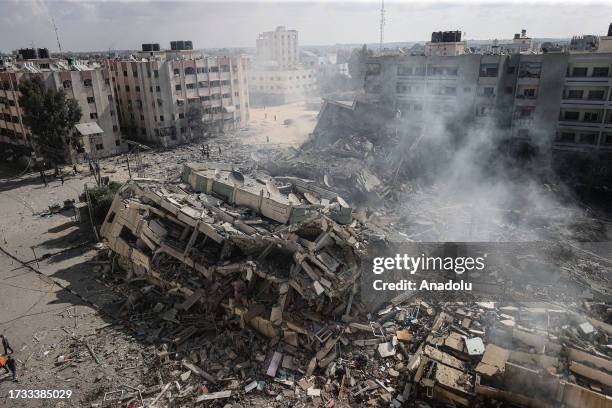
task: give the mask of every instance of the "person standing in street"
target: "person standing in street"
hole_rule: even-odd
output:
[[[10,350],[10,354],[14,353],[14,352],[8,341],[7,337],[5,335],[1,334],[0,335],[0,339],[1,339],[4,350],[4,354],[6,355],[9,354],[9,350]]]
[[[6,359],[5,368],[12,374],[12,378],[13,382],[17,382],[16,375],[16,361],[9,354]]]

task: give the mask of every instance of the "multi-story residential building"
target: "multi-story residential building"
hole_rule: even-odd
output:
[[[414,124],[431,122],[432,115],[469,117],[476,119],[491,117],[498,106],[507,98],[503,92],[503,68],[509,57],[498,55],[465,54],[457,56],[429,56],[387,55],[370,57],[367,62],[365,85],[365,101],[393,109],[402,117],[407,118]]]
[[[274,31],[261,33],[256,40],[257,55],[250,67],[250,72],[249,90],[251,101],[255,106],[275,105],[294,102],[307,99],[316,89],[315,69],[305,68],[299,63],[298,34],[296,30],[286,30],[284,26],[280,26]]]
[[[257,60],[262,63],[274,60],[280,69],[292,68],[299,64],[298,41],[298,32],[295,30],[288,30],[283,26],[279,26],[274,31],[264,32],[260,34],[256,41]]]
[[[495,132],[515,146],[528,145],[542,152],[551,152],[555,166],[570,161],[577,163],[588,162],[589,172],[612,177],[610,162],[612,155],[612,53],[605,48],[590,52],[551,52],[542,54],[522,53],[495,55],[469,54],[454,56],[416,56],[402,55],[370,57],[367,62],[364,101],[393,109],[416,125],[437,122],[430,120],[447,116],[464,119],[470,122],[487,120],[496,125]],[[607,37],[601,37],[600,44],[605,42]]]
[[[132,138],[149,143],[170,146],[186,141],[189,137],[189,129],[186,114],[191,104],[200,104],[203,108],[203,121],[210,131],[222,131],[236,127],[247,122],[249,118],[249,101],[246,57],[209,57],[191,49],[191,45],[182,49],[179,41],[173,45],[173,50],[160,50],[158,44],[143,44],[143,50],[131,58],[108,60],[113,84],[117,96],[121,121],[124,132]]]
[[[312,69],[302,69],[298,68],[283,70],[276,70],[270,69],[268,70],[260,69],[250,71],[250,75],[249,86],[252,103],[258,105],[275,105],[289,103],[304,100],[315,92],[317,88],[316,83],[316,78]]]
[[[74,128],[75,136],[83,138],[84,152],[93,157],[103,157],[119,153],[126,149],[122,141],[116,107],[108,69],[95,63],[62,60],[53,58],[36,58],[29,60],[18,59],[4,64],[0,67],[0,142],[4,147],[24,152],[36,150],[35,139],[23,122],[23,111],[19,104],[19,82],[31,76],[40,76],[48,88],[64,91],[68,97],[77,101],[82,111],[81,123],[94,123],[98,126],[95,134],[84,135],[79,132],[78,128]]]

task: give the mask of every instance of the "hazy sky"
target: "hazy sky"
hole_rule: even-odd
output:
[[[196,48],[219,47],[252,47],[259,32],[272,30],[279,25],[298,30],[300,45],[317,45],[341,43],[377,43],[379,36],[380,1],[305,2],[291,1],[204,2],[150,1],[56,1],[0,0],[0,50],[7,51],[27,46],[47,47],[54,53],[58,48],[51,22],[52,15],[58,28],[63,49],[76,51],[116,49],[138,49],[143,42],[157,42],[168,49],[170,40],[192,40]],[[432,31],[457,29],[467,33],[467,39],[511,38],[513,33],[525,28],[529,35],[536,37],[568,37],[579,34],[606,34],[608,26],[612,21],[612,0],[593,2],[586,0],[561,3],[537,1],[533,2],[476,2],[456,1],[445,3],[438,1],[403,2],[386,0],[385,41],[425,41]]]

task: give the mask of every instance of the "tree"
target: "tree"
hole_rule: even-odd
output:
[[[205,128],[203,121],[203,117],[204,113],[202,105],[198,103],[190,105],[185,115],[187,120],[187,125],[189,129],[190,135],[190,139],[194,140],[194,133],[196,137],[200,137],[203,135]]]
[[[41,76],[35,75],[21,82],[19,88],[21,94],[19,103],[24,112],[23,121],[32,133],[38,153],[55,166],[65,162],[70,156],[70,148],[77,146],[78,140],[70,140],[74,125],[78,123],[82,114],[81,110],[76,100],[67,98],[63,90],[58,91],[46,88]]]
[[[352,52],[348,62],[349,75],[352,77],[353,83],[356,88],[362,88],[364,84],[365,77],[366,71],[366,64],[367,58],[373,54],[372,50],[368,50],[366,44],[364,44],[361,49],[354,49]]]

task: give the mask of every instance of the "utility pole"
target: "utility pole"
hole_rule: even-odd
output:
[[[385,14],[384,4],[384,0],[382,0],[380,15],[380,35],[379,52],[382,52],[383,48],[384,36]]]
[[[59,53],[62,54],[62,49],[61,44],[59,39],[58,30],[55,24],[54,19],[55,18],[51,17],[51,21],[52,21],[53,28],[55,32],[57,43],[58,43]]]

